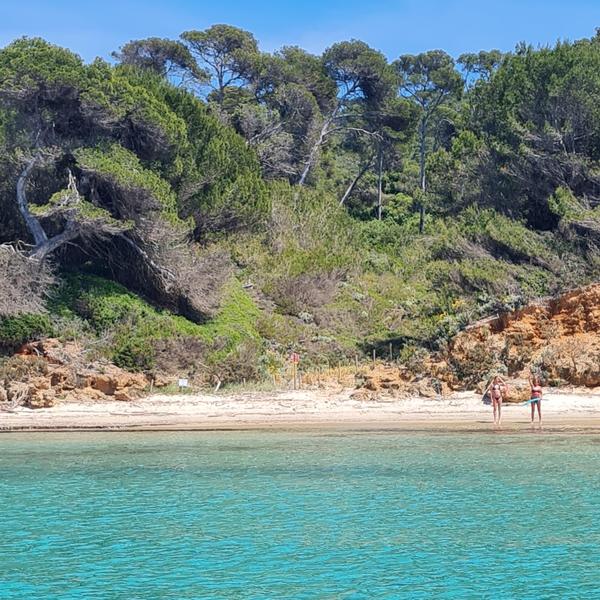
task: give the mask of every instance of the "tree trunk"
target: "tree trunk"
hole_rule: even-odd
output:
[[[224,80],[224,71],[223,66],[217,63],[217,82],[218,86],[217,101],[220,106],[222,106],[224,99],[224,87],[225,89]]]
[[[63,232],[51,238],[48,237],[37,218],[30,213],[26,193],[27,180],[40,156],[35,155],[27,164],[19,176],[16,186],[16,195],[18,208],[34,240],[34,248],[30,253],[30,257],[42,261],[49,254],[65,243],[75,238],[79,235],[79,230],[73,222],[68,222]],[[72,176],[70,173],[70,185],[72,182]]]
[[[342,197],[340,201],[340,205],[343,205],[353,191],[357,183],[368,170],[371,166],[372,162],[370,162],[361,167],[358,173],[351,182]]]
[[[317,159],[320,148],[324,141],[329,131],[329,129],[339,110],[339,104],[327,119],[325,120],[321,129],[317,140],[311,149],[309,156],[297,185],[301,187],[303,186],[310,171]]]
[[[37,218],[32,215],[29,210],[26,194],[26,186],[28,177],[33,169],[39,157],[36,155],[29,161],[19,176],[16,185],[16,198],[19,211],[24,220],[27,227],[34,240],[35,248],[42,245],[48,240],[47,236]]]
[[[383,163],[383,154],[381,144],[379,145],[378,168],[378,220],[382,221],[382,185]]]
[[[426,173],[425,169],[426,155],[426,119],[422,118],[419,129],[420,163],[420,182],[421,196],[419,210],[420,214],[419,225],[419,233],[423,233],[425,218],[425,207],[424,205],[426,189]]]
[[[35,248],[31,253],[30,256],[38,260],[44,260],[46,256],[64,244],[76,238],[80,233],[78,228],[72,225],[70,225],[61,233],[54,236]]]

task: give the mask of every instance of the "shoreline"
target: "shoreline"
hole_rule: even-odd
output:
[[[0,412],[0,433],[30,432],[191,431],[289,431],[328,430],[332,431],[481,432],[540,432],[538,424],[531,428],[529,406],[504,404],[502,426],[493,426],[491,407],[483,403],[480,396],[472,392],[463,392],[436,399],[418,397],[399,399],[385,397],[367,401],[352,398],[350,389],[246,393],[229,395],[191,394],[169,396],[157,394],[132,402],[108,401],[67,402],[45,409],[29,409],[20,407],[11,412]],[[600,389],[591,390],[567,389],[548,392],[542,405],[543,432],[600,433]]]

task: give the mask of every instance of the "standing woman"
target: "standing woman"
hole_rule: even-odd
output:
[[[535,375],[534,377],[530,372],[529,380],[531,388],[531,422],[533,426],[535,415],[535,408],[537,404],[538,416],[540,427],[542,423],[541,408],[541,404],[543,393],[539,376]]]
[[[493,407],[494,423],[499,425],[501,422],[501,411],[503,396],[503,394],[506,388],[506,384],[499,375],[496,375],[485,392],[489,392]]]

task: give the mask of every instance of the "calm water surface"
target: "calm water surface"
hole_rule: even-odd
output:
[[[239,599],[508,598],[600,598],[600,436],[542,434],[522,435],[385,433],[224,433],[50,434],[0,436],[0,598],[129,599]]]

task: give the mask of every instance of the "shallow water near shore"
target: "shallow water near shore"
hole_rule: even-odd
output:
[[[348,599],[397,598],[481,598],[600,597],[600,477],[600,436],[538,433],[526,434],[355,432],[251,432],[14,434],[0,437],[0,594],[3,599],[72,598]]]

